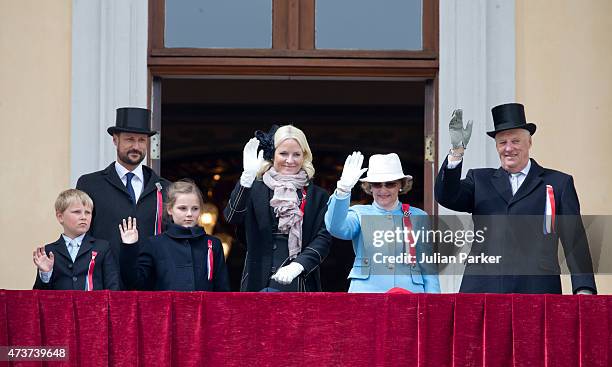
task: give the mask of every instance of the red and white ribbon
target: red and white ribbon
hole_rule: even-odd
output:
[[[411,264],[416,264],[416,245],[415,240],[413,236],[413,227],[410,218],[410,205],[402,203],[403,221],[406,232],[408,236],[408,241],[407,245],[408,247],[407,251],[409,255],[409,259]]]
[[[550,234],[554,232],[556,211],[555,210],[555,204],[554,191],[552,185],[546,185],[546,202],[544,224],[544,234]]]
[[[209,239],[208,242],[207,264],[208,274],[208,281],[212,281],[213,277],[213,268],[214,264],[213,261],[213,257],[212,240]]]
[[[157,196],[156,215],[154,231],[154,235],[156,235],[161,234],[163,230],[162,226],[163,204],[162,188],[161,184],[158,182],[155,184],[157,188],[157,192],[156,194]]]
[[[305,212],[305,208],[307,197],[307,192],[306,188],[302,188],[302,201],[300,205],[300,210],[302,214],[303,216]]]
[[[89,264],[88,271],[85,281],[85,291],[93,291],[94,289],[93,284],[93,280],[95,263],[95,259],[97,255],[97,251],[92,251],[92,257]]]

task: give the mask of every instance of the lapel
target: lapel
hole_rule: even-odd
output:
[[[152,169],[144,165],[143,166],[143,177],[145,181],[143,185],[143,189],[138,202],[144,197],[152,192],[157,190],[156,185],[159,181],[159,178]]]
[[[311,233],[310,228],[312,228],[315,215],[315,205],[313,202],[314,196],[314,192],[313,187],[314,186],[310,185],[305,187],[306,191],[306,202],[304,210],[303,222],[302,227],[302,244],[309,243]]]
[[[76,257],[75,260],[75,264],[79,257],[85,254],[89,253],[89,251],[93,248],[93,244],[95,241],[92,237],[87,234],[86,234],[82,242]]]
[[[55,242],[52,244],[53,252],[57,254],[59,254],[63,256],[70,262],[72,262],[70,255],[66,246],[66,243],[62,235],[60,235],[59,239]]]
[[[508,173],[500,167],[493,174],[491,178],[491,183],[499,195],[503,198],[506,203],[509,203],[512,198],[512,191],[509,180]]]
[[[116,188],[120,191],[124,193],[129,201],[132,202],[131,197],[126,187],[120,179],[114,166],[116,162],[112,162],[102,173],[107,182]]]
[[[542,181],[541,176],[543,172],[543,168],[536,163],[535,160],[531,159],[531,167],[527,176],[509,203],[511,204],[518,201],[522,199],[532,192]]]
[[[259,181],[255,181],[252,187],[251,198],[253,202],[255,212],[255,216],[258,223],[258,226],[261,232],[267,231],[271,233],[270,206],[270,191],[264,183]]]

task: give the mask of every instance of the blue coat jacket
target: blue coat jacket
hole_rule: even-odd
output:
[[[335,237],[346,240],[352,240],[354,251],[356,256],[353,267],[348,277],[351,281],[349,292],[374,293],[385,292],[394,287],[400,287],[416,293],[440,293],[440,287],[436,267],[426,266],[418,262],[414,265],[408,262],[396,263],[389,261],[390,257],[396,258],[407,252],[403,241],[383,241],[382,231],[394,231],[398,228],[403,228],[403,220],[400,202],[391,212],[379,207],[375,203],[370,205],[356,205],[349,208],[350,202],[350,195],[340,199],[335,192],[328,202],[328,210],[325,216],[325,223],[329,232]],[[429,227],[427,213],[418,208],[410,207],[410,215],[414,230]],[[419,241],[416,246],[417,261],[424,253],[432,252],[429,245]]]

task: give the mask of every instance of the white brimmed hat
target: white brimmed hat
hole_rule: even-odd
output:
[[[404,174],[402,168],[400,160],[396,153],[392,153],[388,154],[378,154],[372,155],[369,159],[369,165],[366,178],[360,179],[361,182],[388,182],[406,178],[412,180],[412,176]]]

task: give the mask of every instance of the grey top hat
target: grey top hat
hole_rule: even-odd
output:
[[[151,113],[150,110],[144,108],[128,107],[124,107],[116,109],[116,121],[115,126],[108,127],[107,132],[111,135],[117,133],[126,132],[144,134],[151,136],[156,134],[156,131],[150,130]]]
[[[494,138],[497,133],[502,131],[519,128],[525,129],[529,131],[532,136],[536,130],[536,125],[532,123],[527,123],[525,116],[524,107],[521,103],[508,103],[492,107],[492,113],[495,130],[487,132],[488,135]]]

